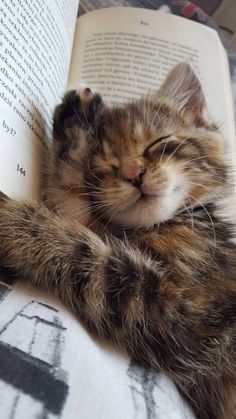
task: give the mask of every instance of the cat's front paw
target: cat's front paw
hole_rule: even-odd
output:
[[[54,114],[53,121],[53,137],[58,140],[63,140],[64,132],[65,128],[72,128],[76,126],[85,130],[93,129],[93,127],[100,112],[103,106],[103,102],[101,96],[98,94],[93,94],[90,88],[86,88],[80,91],[74,90],[69,91],[63,98],[62,103],[56,107]]]

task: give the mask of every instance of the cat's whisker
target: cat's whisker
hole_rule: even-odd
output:
[[[81,107],[87,124],[87,126],[84,125],[83,121],[82,121],[78,112],[75,106],[74,105],[73,101],[69,98],[69,102],[70,102],[74,110],[75,114],[79,121],[84,131],[86,131],[90,130],[95,138],[96,138],[96,136],[91,125],[88,120],[87,115],[85,111],[84,106]]]
[[[210,175],[212,179],[218,179],[223,180],[223,185],[226,181],[226,177],[221,176],[212,174]],[[227,180],[228,182],[228,179]]]
[[[113,208],[107,208],[107,211],[102,211],[96,210],[102,213],[96,218],[95,218],[93,222],[89,224],[88,228],[90,228],[96,223],[107,215],[109,215],[111,211],[114,211],[115,207]]]
[[[144,111],[145,109],[144,116],[144,120],[145,124],[149,124],[150,109],[152,94],[151,90],[146,96],[144,99]]]
[[[186,160],[185,164],[186,163],[189,163],[204,159],[206,159],[208,157],[213,157],[211,156],[215,157],[214,156],[212,153],[211,155],[209,154],[207,155],[205,155],[198,157],[195,158],[190,160]]]
[[[88,160],[87,165],[87,167],[91,175],[97,180],[98,180],[98,182],[102,183],[103,182],[102,179],[101,179],[93,173],[90,167],[89,162]]]
[[[92,133],[95,139],[96,137],[94,131],[90,123],[89,122],[88,117],[87,119],[87,115],[85,111],[84,106],[82,106],[83,113],[87,123],[89,129]]]
[[[70,97],[68,98],[70,103],[71,104],[76,116],[78,119],[81,125],[84,130],[85,132],[87,128],[88,127],[84,126],[83,121],[82,121],[78,112],[73,102],[70,98]]]
[[[149,92],[148,97],[148,105],[147,114],[145,119],[145,123],[148,124],[148,119],[150,114],[150,110],[151,100],[152,94],[153,93]]]
[[[154,115],[150,125],[153,127],[154,122],[156,119],[158,115],[161,108],[161,100]],[[157,129],[159,124],[160,126],[160,124],[162,120],[160,118],[160,122],[159,120],[157,125],[156,123],[155,126]]]
[[[159,115],[160,110],[162,106],[162,104],[161,100],[160,100],[155,113],[154,114],[154,115],[150,124],[151,127],[155,126],[155,130],[156,129],[158,129],[161,124],[166,125],[164,124],[163,124],[167,118],[167,116],[163,114],[161,118],[159,117],[157,122],[156,119]],[[155,125],[154,124],[155,121]]]
[[[106,202],[97,201],[93,201],[93,203],[91,207],[89,203],[84,203],[84,205],[80,203],[79,210],[80,213],[80,209],[84,207],[84,209],[88,209],[89,206],[89,212],[95,212],[99,211],[104,208],[106,208],[108,207],[108,203]]]
[[[91,192],[92,193],[86,192],[82,193],[76,193],[76,197],[86,197],[86,196],[90,197],[91,195],[95,195],[95,193]],[[73,192],[73,187],[71,190],[67,190],[67,192]],[[97,195],[99,195],[98,192]]]
[[[142,113],[145,124],[147,119],[146,110],[146,101],[144,100],[141,101],[142,105]]]
[[[102,188],[100,188],[96,187],[92,188],[93,185],[91,183],[90,189],[91,187],[91,191],[88,191],[88,189],[86,186],[82,185],[78,186],[74,185],[64,190],[64,192],[73,193],[77,194],[75,195],[78,196],[87,196],[85,195],[91,196],[92,194],[96,195],[94,194],[100,195],[102,191]],[[78,192],[78,188],[80,191],[80,189],[84,190],[83,189],[87,192]]]
[[[187,180],[189,181],[186,181],[190,184],[197,186],[203,187],[202,188],[210,193],[211,196],[212,194],[217,197],[222,196],[218,194],[217,194],[215,190],[213,192],[213,189],[209,189],[209,188],[202,184]]]
[[[229,179],[227,179],[223,177],[211,174],[209,177],[209,181],[214,181],[215,184],[226,186],[224,185],[229,184]]]
[[[83,182],[85,185],[89,187],[89,189],[98,190],[102,191],[104,189],[100,187],[91,183],[84,179]]]
[[[170,139],[167,138],[165,141],[166,141],[164,145],[164,147],[162,151],[161,156],[159,160],[159,165],[161,164],[166,148],[166,147]]]
[[[226,121],[215,121],[215,123],[217,127],[217,131],[221,131],[220,130],[223,126],[227,126],[232,123],[235,124],[235,119],[229,119]]]
[[[183,139],[178,145],[175,149],[170,155],[167,159],[166,162],[167,162],[174,156],[177,151],[185,142],[189,140],[190,137],[186,137],[188,138]]]
[[[217,245],[216,240],[216,233],[214,223],[212,218],[209,212],[201,201],[191,195],[187,192],[185,193],[192,199],[198,203],[203,209],[207,215],[210,221],[212,228],[213,236],[214,248],[215,250]]]
[[[116,198],[112,198],[110,195],[109,200],[105,199],[102,195],[100,196],[98,201],[94,201],[93,199],[93,202],[97,202],[106,203],[108,205],[114,204],[115,206],[120,200],[120,198],[116,196],[114,197]]]
[[[110,200],[112,199],[108,200],[103,199],[105,198],[99,197],[99,200],[95,200],[93,199],[92,205],[95,209],[95,211],[101,210],[99,209],[106,207],[104,208],[114,207],[114,209],[115,209],[120,200],[121,199],[117,198],[116,199],[112,201]]]
[[[97,212],[104,208],[103,207],[107,208],[107,205],[103,204],[102,206],[99,202],[99,206],[98,204],[96,204],[92,207],[88,206],[90,205],[86,203],[80,203],[80,206],[79,204],[78,209],[75,208],[71,209],[70,207],[70,215],[72,219],[78,219],[78,220],[83,216],[88,214],[92,214]],[[63,205],[60,206],[66,210],[67,208],[65,203],[64,207]]]
[[[108,226],[112,219],[118,212],[120,210],[119,205],[114,212],[113,212],[111,216],[107,222],[104,226],[102,233],[104,233],[104,232]]]
[[[191,228],[193,232],[194,230],[194,216],[192,211],[192,207],[188,207],[185,205],[183,200],[182,199],[182,204],[184,208],[188,213],[190,215],[191,221]]]

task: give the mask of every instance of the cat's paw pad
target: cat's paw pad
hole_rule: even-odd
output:
[[[91,128],[98,114],[102,108],[103,104],[102,97],[98,94],[93,94],[90,88],[86,88],[79,91],[73,90],[68,92],[64,97],[61,104],[57,106],[54,113],[53,124],[53,133],[54,137],[60,138],[63,134],[63,130],[70,127],[77,126],[83,129],[87,130]]]

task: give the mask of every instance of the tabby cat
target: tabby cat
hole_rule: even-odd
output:
[[[216,126],[207,120],[205,100],[199,80],[188,64],[179,64],[170,73],[158,92],[128,104],[111,108],[105,105],[100,96],[86,89],[80,94],[75,91],[69,92],[55,111],[53,141],[47,164],[47,174],[43,189],[43,200],[39,203],[20,203],[7,199],[0,202],[0,262],[3,267],[12,270],[27,282],[45,289],[59,297],[89,329],[102,339],[108,339],[126,350],[137,363],[165,372],[173,379],[181,393],[186,397],[199,419],[236,419],[236,261],[235,222],[226,215],[225,201],[231,196],[229,177],[224,155],[225,145]]]

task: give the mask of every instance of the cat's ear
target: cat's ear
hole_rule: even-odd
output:
[[[174,101],[180,111],[190,112],[193,118],[193,121],[197,122],[200,121],[203,116],[204,112],[206,108],[206,103],[201,84],[197,76],[192,68],[189,64],[185,63],[180,63],[173,68],[167,76],[167,77],[160,89],[158,93],[162,96],[168,97]]]
[[[67,138],[66,131],[75,128],[80,128],[86,131],[90,130],[93,132],[94,127],[97,121],[99,115],[103,106],[103,102],[101,96],[98,94],[93,94],[88,87],[81,92],[74,90],[67,93],[64,97],[61,104],[57,106],[54,113],[53,122],[53,138],[59,141],[64,141],[69,138]]]

